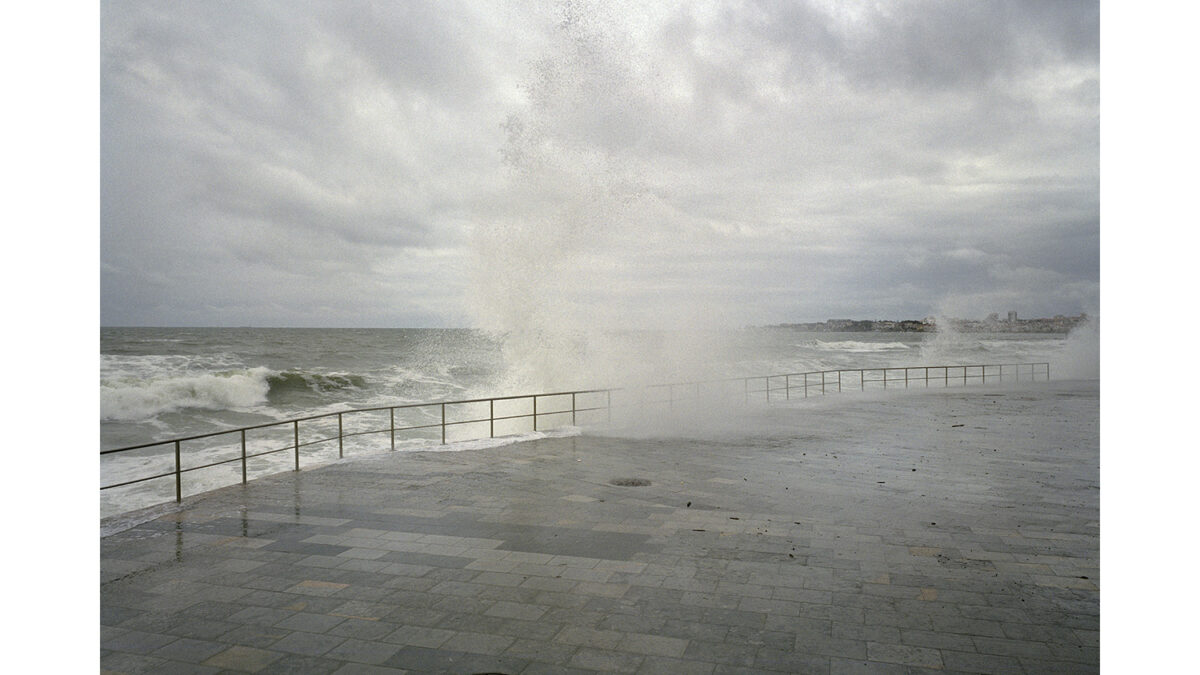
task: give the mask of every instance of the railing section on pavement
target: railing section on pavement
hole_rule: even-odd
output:
[[[347,441],[368,436],[385,436],[392,451],[397,448],[397,436],[426,445],[542,431],[564,426],[588,426],[612,421],[614,394],[629,394],[629,389],[592,389],[346,410],[100,451],[101,458],[131,457],[141,466],[151,467],[150,473],[101,486],[102,491],[173,478],[175,502],[183,499],[184,474],[217,467],[238,466],[242,484],[248,481],[252,464],[269,456],[290,453],[294,471],[301,470],[302,449],[320,446],[325,452],[312,454],[322,463],[332,460],[332,446],[336,442],[337,458],[345,457]],[[713,395],[745,403],[782,401],[840,392],[903,388],[1050,380],[1049,363],[1034,363],[841,369],[653,385],[642,388],[625,405],[669,407]],[[185,444],[194,462],[185,465]]]

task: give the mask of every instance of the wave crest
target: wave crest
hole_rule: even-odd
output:
[[[313,393],[318,394],[363,388],[367,382],[361,375],[333,373],[319,374],[291,370],[275,371],[262,366],[241,370],[218,372],[195,372],[177,373],[149,378],[114,378],[101,383],[101,421],[137,421],[149,419],[161,414],[190,409],[213,410],[234,410],[252,408],[273,402],[280,403],[297,394]]]
[[[101,383],[101,421],[132,421],[148,419],[160,414],[191,408],[215,410],[250,407],[265,404],[271,386],[268,379],[273,372],[264,367],[220,373],[197,373],[164,377],[150,380],[122,380]]]

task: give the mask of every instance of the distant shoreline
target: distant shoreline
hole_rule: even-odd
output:
[[[996,313],[982,320],[946,319],[953,331],[965,333],[1067,333],[1077,326],[1090,320],[1086,313],[1070,317],[1059,315],[1051,318],[1019,319],[1011,311],[1007,319],[1000,319]],[[821,322],[772,324],[763,328],[778,328],[816,332],[934,332],[938,330],[937,319],[930,317],[922,320],[868,320],[832,319]]]

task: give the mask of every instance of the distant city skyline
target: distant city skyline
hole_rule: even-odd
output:
[[[851,316],[968,315],[980,307],[1016,308],[1026,316],[1099,314],[1099,6],[1098,2],[768,3],[476,3],[105,2],[100,5],[100,325],[425,327],[740,326]]]
[[[1010,310],[1003,319],[998,312],[990,313],[981,319],[931,316],[919,319],[912,318],[900,319],[830,319],[820,322],[787,322],[767,327],[798,328],[803,330],[852,332],[857,331],[906,331],[927,332],[939,330],[946,323],[954,330],[969,332],[1068,332],[1078,326],[1094,322],[1094,318],[1086,313],[1069,316],[1060,314],[1050,317],[1020,318],[1017,312]]]

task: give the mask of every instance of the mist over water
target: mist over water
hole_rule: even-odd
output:
[[[1035,349],[1016,348],[1018,344],[1038,336],[1033,334],[1015,333],[965,333],[955,330],[950,319],[943,316],[937,318],[937,331],[926,335],[919,347],[919,363],[927,364],[1009,363],[1005,359],[1018,358],[1025,361],[1044,360],[1051,363],[1051,378],[1056,379],[1091,380],[1100,378],[1099,328],[1097,319],[1091,318],[1073,329],[1065,336],[1043,334]]]

